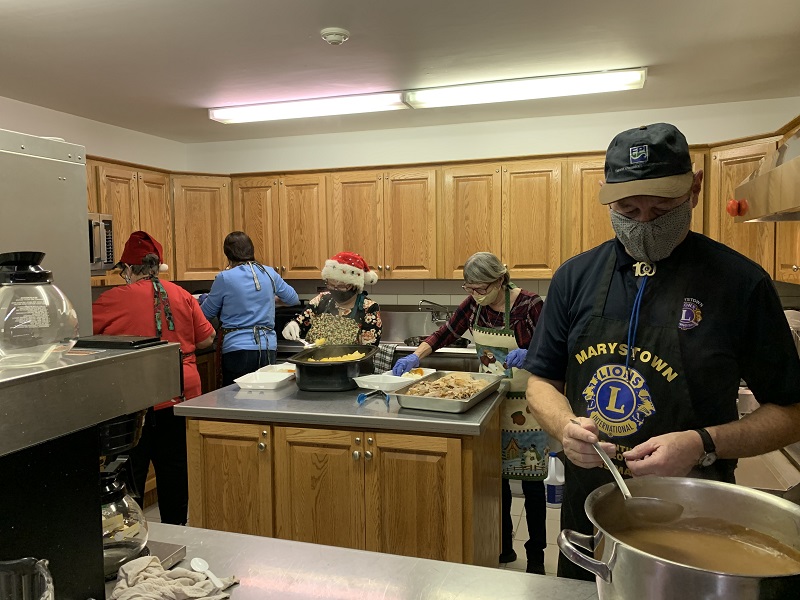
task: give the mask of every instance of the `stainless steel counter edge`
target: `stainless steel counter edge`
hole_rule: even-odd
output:
[[[150,538],[160,542],[183,544],[187,547],[186,558],[176,566],[188,568],[191,558],[200,557],[208,562],[211,570],[219,577],[236,576],[241,583],[228,589],[232,600],[263,600],[292,598],[297,600],[340,599],[355,600],[398,599],[439,600],[443,598],[481,600],[501,597],[507,600],[597,600],[596,583],[529,574],[521,572],[437,561],[201,529],[154,523],[150,525]],[[106,587],[108,598],[114,585],[112,581]]]
[[[447,347],[437,349],[434,353],[445,356],[451,355],[461,357],[466,355],[476,357],[474,344],[465,348]],[[292,352],[301,352],[304,348],[300,342],[295,342],[279,340],[277,344],[277,351],[282,354]],[[395,349],[397,352],[413,352],[419,347],[405,345],[401,342],[396,342],[384,341],[381,343],[392,344],[398,344]]]
[[[179,344],[170,344],[135,350],[105,350],[85,356],[65,356],[55,365],[32,368],[0,370],[0,414],[4,415],[0,423],[0,456],[157,404],[180,394]]]
[[[400,408],[392,395],[388,409],[382,399],[373,397],[360,407],[356,401],[358,393],[365,390],[353,390],[345,392],[306,392],[300,390],[293,384],[282,390],[249,391],[240,389],[235,384],[184,402],[175,407],[175,414],[187,417],[208,419],[325,426],[470,436],[480,435],[485,428],[489,418],[505,395],[504,389],[482,401],[467,412],[458,414]]]

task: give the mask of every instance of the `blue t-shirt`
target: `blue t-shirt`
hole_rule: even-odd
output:
[[[268,266],[263,266],[266,273],[253,264],[253,270],[247,263],[221,272],[216,276],[209,293],[200,307],[207,318],[218,317],[224,329],[246,328],[227,333],[224,337],[222,352],[228,352],[238,350],[259,350],[259,343],[254,335],[253,326],[266,326],[269,331],[259,330],[258,337],[262,349],[266,348],[273,350],[277,350],[277,336],[274,330],[275,320],[275,295],[285,304],[291,306],[299,303],[299,298],[295,290],[283,280],[275,270]],[[262,288],[257,291],[253,276],[254,271]]]

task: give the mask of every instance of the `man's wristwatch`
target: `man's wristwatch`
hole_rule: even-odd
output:
[[[700,435],[702,440],[704,449],[704,454],[699,458],[698,465],[702,467],[709,467],[717,460],[716,449],[713,439],[707,430],[703,428],[694,430]]]

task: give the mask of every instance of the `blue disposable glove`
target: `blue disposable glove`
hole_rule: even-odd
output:
[[[415,354],[410,354],[399,359],[392,368],[392,374],[396,376],[400,376],[414,368],[418,367],[420,363],[419,357]]]
[[[201,306],[202,304],[208,296],[210,294],[206,293],[204,293],[199,296],[198,301],[198,302]]]
[[[506,368],[522,368],[528,352],[526,349],[515,349],[508,353],[505,363]]]

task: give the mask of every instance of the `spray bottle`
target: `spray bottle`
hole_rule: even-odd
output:
[[[548,462],[548,473],[544,481],[546,493],[546,506],[549,508],[560,508],[562,503],[564,483],[565,478],[564,473],[564,465],[558,457],[556,452],[550,452]]]

